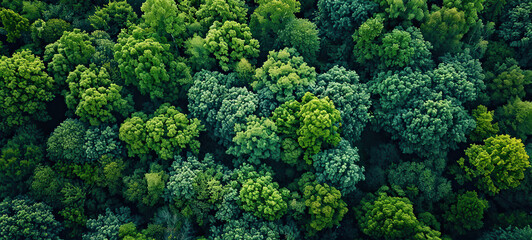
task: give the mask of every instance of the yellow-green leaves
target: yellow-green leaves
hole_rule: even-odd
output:
[[[271,221],[281,218],[287,212],[287,199],[290,192],[286,189],[279,189],[278,183],[272,182],[272,176],[259,176],[261,177],[247,179],[243,183],[240,192],[240,197],[242,201],[242,208],[247,211],[253,211],[255,216],[264,218]]]
[[[199,137],[199,132],[205,129],[198,119],[188,119],[187,116],[169,104],[163,104],[157,110],[149,119],[141,114],[127,119],[120,128],[120,139],[127,143],[130,156],[135,155],[142,155],[148,153],[148,149],[155,151],[160,158],[166,160],[172,159],[176,155],[188,147],[193,153],[199,153],[200,142],[196,139]]]
[[[480,145],[472,144],[465,152],[468,159],[460,158],[458,162],[460,166],[465,172],[465,178],[468,180],[475,180],[478,188],[492,195],[496,194],[503,190],[517,187],[524,178],[524,173],[526,168],[530,167],[529,157],[526,152],[524,145],[520,139],[512,138],[508,135],[499,135],[484,140],[484,145]]]
[[[20,126],[33,119],[38,120],[46,120],[46,103],[51,101],[54,97],[53,91],[55,88],[53,79],[46,74],[44,65],[40,58],[35,56],[29,51],[23,51],[13,54],[12,58],[4,57],[0,58],[0,132],[5,131],[16,126]]]
[[[249,60],[258,57],[259,51],[259,42],[253,38],[249,28],[245,23],[240,23],[233,21],[220,22],[216,21],[210,28],[205,39],[204,47],[210,51],[219,62],[220,67],[225,71],[228,71],[235,68],[237,63],[244,58]]]

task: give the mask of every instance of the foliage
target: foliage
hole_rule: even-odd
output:
[[[220,73],[203,70],[203,71],[196,73],[194,76],[193,84],[188,91],[188,108],[191,113],[191,117],[197,118],[204,124],[209,132],[213,132],[216,123],[217,113],[221,106],[224,99],[225,99],[228,89],[223,83],[225,79],[224,75]]]
[[[118,131],[119,129],[117,125],[107,126],[103,125],[98,127],[90,127],[86,132],[84,140],[85,140],[84,146],[85,154],[88,160],[96,161],[100,159],[104,156],[113,157],[118,157],[122,156],[123,150],[123,145],[121,141],[119,141]]]
[[[444,220],[450,224],[447,227],[453,231],[463,235],[466,231],[471,230],[480,229],[483,225],[482,221],[484,213],[488,207],[488,203],[485,199],[478,198],[476,191],[468,191],[468,192],[455,196],[447,203],[444,206],[445,213],[443,214]]]
[[[83,121],[87,121],[92,125],[99,125],[102,123],[113,123],[117,120],[114,115],[117,113],[123,116],[127,116],[132,109],[131,103],[131,99],[128,100],[123,98],[120,93],[122,87],[115,84],[112,84],[108,87],[89,88],[85,90],[81,96],[81,99],[75,111],[76,115],[80,116]]]
[[[199,151],[199,141],[195,138],[199,138],[199,132],[205,129],[198,119],[188,119],[187,116],[174,107],[167,103],[165,103],[158,108],[150,118],[142,114],[135,114],[130,118],[126,119],[120,128],[120,139],[128,144],[129,156],[146,154],[149,149],[155,151],[160,158],[166,160],[171,159],[183,149],[187,148],[196,153]]]
[[[261,160],[280,160],[280,139],[277,135],[277,128],[274,122],[267,118],[259,118],[254,115],[251,115],[246,118],[246,123],[244,124],[236,123],[234,130],[236,134],[233,139],[234,145],[227,150],[227,154],[231,154],[239,158],[245,158],[245,161],[259,165]]]
[[[154,29],[160,36],[164,36],[169,35],[173,41],[178,41],[180,44],[184,35],[186,30],[185,21],[185,14],[180,12],[177,5],[175,1],[169,0],[146,0],[142,5],[141,9],[144,13],[142,16],[146,25]]]
[[[233,21],[220,22],[216,21],[210,28],[205,39],[204,47],[217,59],[222,70],[227,71],[235,68],[235,64],[239,62],[242,58],[251,59],[257,57],[259,53],[259,42],[253,38],[249,28],[245,23],[243,24]]]
[[[330,228],[334,225],[338,225],[346,213],[348,212],[347,205],[341,198],[341,194],[339,190],[325,183],[323,185],[316,182],[312,182],[304,185],[302,188],[304,202],[308,209],[308,213],[311,217],[307,221],[307,231],[309,235],[313,235],[317,232],[322,230],[325,228]]]
[[[122,78],[124,78],[127,85],[133,85],[137,87],[142,94],[148,94],[152,100],[160,99],[166,101],[174,101],[184,94],[187,86],[192,81],[191,77],[190,70],[183,61],[173,55],[170,50],[170,44],[159,42],[157,38],[147,30],[142,29],[138,27],[131,27],[128,31],[120,33],[118,37],[118,42],[114,48],[114,57],[118,64]]]
[[[515,62],[507,61],[507,62],[496,66],[494,73],[490,72],[486,75],[488,76],[487,83],[490,94],[491,101],[496,104],[501,104],[513,98],[523,98],[526,94],[526,88],[532,86],[532,70],[522,70]]]
[[[126,207],[122,207],[113,211],[108,208],[107,207],[105,215],[100,215],[95,219],[89,219],[87,222],[87,227],[90,231],[82,235],[84,240],[93,239],[100,239],[119,240],[119,230],[121,225],[131,222],[133,220],[130,214],[130,209]]]
[[[382,96],[377,103],[375,114],[377,121],[381,123],[385,130],[392,134],[392,139],[399,139],[399,145],[404,153],[416,153],[423,157],[431,157],[444,156],[448,149],[457,148],[457,143],[466,141],[466,134],[475,128],[475,123],[463,108],[452,97],[433,92],[429,86],[433,85],[430,75],[407,69],[395,74],[391,72],[379,74],[375,84],[371,85],[371,91]],[[401,89],[401,91],[394,90]]]
[[[334,106],[333,102],[327,97],[320,99],[310,93],[306,93],[301,100],[301,108],[298,114],[301,124],[297,132],[299,145],[306,150],[304,158],[309,165],[311,162],[310,156],[318,153],[324,144],[329,144],[335,147],[340,141],[339,129],[341,126],[341,120],[340,113]]]
[[[262,67],[257,69],[255,76],[256,80],[251,85],[255,91],[265,88],[272,92],[276,100],[282,103],[287,101],[301,98],[305,93],[307,88],[316,82],[316,73],[314,67],[310,67],[304,62],[303,57],[300,57],[296,50],[292,48],[286,48],[279,51],[270,51],[268,58],[264,63]]]
[[[256,217],[249,213],[243,213],[241,217],[230,221],[220,226],[214,226],[210,228],[212,233],[211,238],[217,240],[244,240],[251,239],[256,240],[279,239],[299,239],[299,232],[294,226],[281,224],[277,222],[265,221]]]
[[[50,19],[46,21],[40,19],[31,24],[31,37],[35,43],[44,44],[49,44],[54,42],[58,40],[62,36],[65,31],[71,31],[72,29],[71,24],[62,19]]]
[[[216,21],[223,23],[231,21],[241,24],[247,23],[246,17],[247,13],[247,9],[245,5],[243,0],[204,0],[196,12],[196,16],[201,26],[205,31],[209,29]]]
[[[528,139],[528,136],[532,135],[532,102],[528,101],[522,101],[519,99],[514,99],[514,100],[496,110],[496,117],[499,121],[502,131],[515,137],[517,137],[525,141]]]
[[[294,48],[307,61],[311,63],[315,62],[318,53],[320,49],[320,39],[318,35],[318,30],[315,24],[306,19],[295,18],[290,21],[286,25],[284,29],[279,31],[279,36],[278,40],[281,46],[290,48]]]
[[[352,29],[356,29],[364,22],[376,11],[378,6],[375,2],[368,0],[357,1],[351,0],[347,1],[341,0],[318,0],[317,4],[318,10],[317,21],[316,23],[324,39],[334,42],[342,41],[352,34]]]
[[[317,84],[318,88],[316,92],[318,96],[326,96],[333,100],[336,108],[340,111],[342,119],[342,137],[349,141],[352,145],[356,140],[358,140],[366,124],[369,121],[370,117],[369,109],[371,104],[370,95],[365,85],[360,83],[358,74],[354,71],[349,71],[342,67],[335,66],[324,73],[317,76]]]
[[[532,230],[530,226],[520,228],[516,227],[499,228],[486,233],[479,239],[486,240],[512,240],[527,239],[532,238]]]
[[[416,239],[439,239],[440,233],[429,228],[419,221],[414,214],[412,204],[407,198],[393,197],[389,196],[384,193],[379,193],[379,197],[371,197],[363,199],[360,205],[355,210],[359,219],[359,224],[365,234],[375,238],[394,239],[403,239],[407,238]]]
[[[320,152],[312,157],[313,159],[313,165],[316,171],[316,180],[321,183],[325,183],[341,191],[342,195],[346,195],[356,190],[355,184],[360,181],[366,180],[363,174],[364,168],[355,164],[360,160],[357,147],[352,147],[348,141],[342,140],[334,149],[330,149]]]
[[[505,21],[500,26],[499,36],[503,38],[512,47],[516,48],[520,54],[520,58],[522,63],[526,66],[530,67],[530,58],[529,53],[532,45],[532,41],[529,39],[532,37],[530,29],[532,28],[532,20],[531,16],[532,10],[532,2],[528,1],[518,1],[516,6],[509,10],[504,18]]]
[[[13,199],[7,198],[0,202],[0,225],[3,226],[0,230],[0,237],[8,239],[22,239],[26,238],[37,239],[42,239],[59,240],[60,238],[58,233],[62,230],[60,223],[54,218],[51,207],[43,203],[36,203],[30,200],[23,198],[17,198]]]
[[[285,25],[295,18],[294,14],[299,12],[301,4],[296,0],[270,0],[272,1],[258,0],[259,5],[250,16],[250,27],[251,31],[261,44],[261,49],[268,50],[272,49],[273,44],[279,31],[285,28]]]
[[[526,168],[530,167],[529,157],[526,152],[523,144],[520,139],[512,138],[508,135],[496,135],[498,136],[488,138],[484,140],[484,145],[480,145],[472,144],[465,152],[468,159],[460,158],[458,162],[460,166],[465,172],[465,180],[472,181],[476,181],[477,187],[486,192],[493,195],[498,193],[502,190],[507,189],[514,188],[518,186],[523,178]]]
[[[0,59],[0,132],[8,132],[10,128],[21,126],[27,123],[31,120],[46,120],[46,103],[52,101],[54,97],[53,91],[55,90],[54,80],[44,72],[44,65],[40,58],[34,55],[29,51],[24,51],[16,53],[10,58],[3,56]]]
[[[7,42],[14,43],[17,39],[21,37],[21,33],[25,31],[29,30],[29,20],[10,9],[1,8],[0,13],[0,19],[4,30],[7,31]]]
[[[66,119],[53,131],[47,141],[47,152],[52,161],[57,162],[66,161],[66,163],[80,163],[85,161],[85,153],[83,147],[85,140],[85,133],[87,129],[85,125],[76,119]]]
[[[457,10],[462,11],[463,11],[466,19],[466,24],[470,25],[474,24],[478,19],[479,18],[478,14],[484,10],[483,2],[486,0],[444,0],[442,5],[448,8],[457,8]]]
[[[444,8],[433,7],[433,8],[420,28],[425,38],[433,44],[434,48],[434,53],[437,55],[442,55],[442,53],[450,51],[450,52],[455,51],[460,47],[460,41],[464,35],[468,32],[469,26],[464,12],[454,8],[442,7]]]
[[[259,176],[257,177],[248,179],[243,182],[240,191],[240,196],[242,203],[242,208],[247,211],[251,211],[255,216],[264,218],[270,221],[276,220],[282,217],[287,212],[287,203],[289,192],[287,189],[279,189],[279,185],[272,181],[272,176]]]
[[[72,71],[79,65],[88,65],[89,62],[92,56],[95,52],[95,48],[90,41],[90,36],[85,32],[75,28],[74,30],[63,34],[60,39],[53,43],[46,46],[44,54],[44,61],[48,63],[47,69],[49,73],[54,79],[60,89],[64,87],[67,76]]]
[[[416,208],[416,212],[420,212],[420,209],[431,211],[433,210],[433,204],[447,197],[452,193],[451,182],[444,177],[440,176],[422,163],[412,162],[403,162],[388,169],[388,182],[392,188],[398,187],[405,192],[408,199],[412,200]]]
[[[201,162],[198,158],[190,155],[185,159],[180,156],[176,156],[172,164],[168,182],[165,191],[165,198],[169,199],[185,217],[190,217],[195,216],[197,222],[202,226],[210,211],[214,208],[216,203],[221,202],[224,197],[222,194],[222,183],[223,171],[222,166],[214,163],[214,157],[208,153]]]
[[[222,101],[216,116],[216,125],[214,131],[214,136],[221,140],[219,141],[228,148],[232,143],[232,139],[236,136],[235,127],[238,124],[244,124],[246,121],[246,117],[254,113],[257,108],[258,103],[258,99],[255,93],[249,91],[245,88],[233,87],[227,91],[227,94]]]
[[[18,128],[15,135],[4,144],[0,150],[0,197],[13,196],[23,193],[28,190],[25,182],[30,176],[39,163],[43,162],[45,154],[45,150],[44,146],[42,133],[37,129],[35,125],[28,125]]]
[[[425,14],[427,14],[427,0],[401,0],[397,1],[383,0],[375,0],[375,2],[378,2],[382,8],[383,8],[387,15],[386,16],[391,19],[397,19],[395,18],[401,19],[405,21],[410,21],[414,20],[421,21],[424,19]]]
[[[473,109],[472,114],[476,121],[476,128],[471,132],[470,137],[471,141],[479,142],[490,137],[492,137],[499,132],[499,123],[492,123],[494,114],[494,111],[488,111],[487,107],[482,105],[478,105],[476,109]]]
[[[97,30],[101,30],[106,31],[109,35],[113,36],[117,36],[119,32],[129,24],[135,24],[138,18],[136,14],[133,10],[131,6],[125,1],[111,1],[103,7],[96,10],[93,15],[89,16],[88,20],[90,21],[92,27]]]
[[[189,56],[188,63],[194,72],[199,72],[202,70],[209,70],[213,68],[216,64],[216,59],[209,57],[210,53],[209,49],[206,46],[206,39],[201,37],[198,35],[194,35],[194,36],[185,41],[184,45],[185,49],[185,53]]]

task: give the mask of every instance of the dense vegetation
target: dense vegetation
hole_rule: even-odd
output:
[[[96,239],[123,240],[182,239],[289,239],[532,239],[532,167],[532,0],[87,0],[1,0],[0,5],[0,239]]]

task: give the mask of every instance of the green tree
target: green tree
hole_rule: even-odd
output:
[[[195,14],[202,28],[202,32],[206,32],[216,21],[223,23],[230,21],[236,22],[240,24],[244,24],[247,23],[247,8],[243,0],[204,0],[199,7]]]
[[[367,89],[365,84],[360,84],[358,74],[354,71],[349,71],[342,67],[335,66],[324,73],[317,76],[317,86],[316,93],[318,97],[326,96],[333,100],[336,109],[340,111],[342,119],[342,137],[349,141],[353,145],[359,138],[370,117],[369,109],[371,105],[370,94]]]
[[[479,142],[490,137],[492,137],[499,132],[499,127],[498,123],[492,123],[494,114],[494,111],[488,111],[486,106],[480,105],[475,109],[473,109],[472,115],[476,121],[476,128],[471,132],[470,137],[471,141]]]
[[[258,0],[259,5],[250,16],[250,25],[251,31],[261,44],[261,51],[264,52],[272,48],[279,31],[285,28],[285,25],[295,18],[294,14],[299,12],[301,4],[296,0],[273,0],[269,1],[265,0]]]
[[[29,20],[10,9],[1,8],[0,13],[0,19],[2,24],[2,28],[7,32],[7,42],[15,43],[17,39],[21,37],[21,33],[29,30],[30,25],[29,24]]]
[[[384,26],[384,19],[378,16],[369,19],[362,23],[352,36],[354,43],[353,51],[356,61],[360,63],[364,63],[368,61],[374,61],[378,57],[380,49],[378,46],[380,39],[383,34]]]
[[[191,151],[197,154],[199,151],[200,143],[198,139],[200,131],[204,131],[204,127],[198,119],[188,119],[186,115],[182,113],[177,109],[169,104],[163,104],[157,109],[153,115],[153,117],[146,121],[146,143],[147,147],[155,151],[159,157],[165,160],[172,159],[177,154],[188,147]]]
[[[102,8],[98,8],[88,19],[94,29],[99,30],[106,31],[111,36],[116,37],[120,33],[121,29],[126,28],[130,24],[137,24],[138,18],[132,7],[126,1],[122,1],[111,1]]]
[[[532,27],[532,2],[528,1],[517,1],[511,9],[506,13],[504,18],[500,27],[499,36],[503,38],[509,45],[517,50],[518,58],[523,66],[527,67],[531,67],[531,58],[529,53],[531,49],[532,43],[530,39],[532,37],[532,33],[530,30]]]
[[[82,121],[87,121],[93,126],[102,124],[103,123],[113,123],[117,121],[116,115],[126,116],[133,110],[131,97],[128,99],[124,99],[121,94],[122,87],[112,83],[109,87],[87,88],[81,96],[81,100],[76,109],[75,114],[80,117]]]
[[[147,30],[134,26],[126,32],[124,30],[118,37],[118,42],[114,48],[114,58],[118,63],[121,75],[127,85],[133,85],[137,87],[142,94],[149,95],[152,100],[158,99],[171,102],[183,96],[192,80],[189,67],[179,58],[177,58],[170,52],[170,44],[158,41],[158,37]]]
[[[199,72],[202,70],[209,70],[213,69],[216,65],[216,59],[210,57],[210,52],[206,45],[206,39],[201,37],[198,35],[194,35],[194,36],[186,40],[184,44],[185,50],[185,54],[189,55],[187,61],[193,72]]]
[[[529,226],[523,227],[521,228],[509,226],[510,227],[504,228],[499,227],[498,229],[492,230],[484,234],[480,239],[485,240],[514,240],[527,239],[532,238],[532,228]]]
[[[308,209],[309,218],[306,225],[308,234],[313,235],[317,232],[326,228],[330,228],[334,225],[338,225],[348,211],[346,203],[342,200],[340,191],[332,187],[325,183],[321,185],[315,182],[307,184],[301,189],[303,193],[303,198]]]
[[[427,0],[396,0],[398,1],[390,0],[375,0],[375,2],[378,2],[385,12],[387,17],[391,19],[400,19],[404,21],[414,21],[412,20],[422,21],[427,13],[428,12],[427,5]]]
[[[62,36],[65,31],[68,32],[73,30],[71,24],[62,19],[50,19],[46,21],[40,19],[31,24],[31,36],[34,42],[40,45],[43,44],[49,44],[54,42],[58,40]]]
[[[22,194],[27,191],[27,186],[26,182],[33,172],[39,163],[43,162],[45,155],[45,148],[42,133],[37,129],[35,125],[28,125],[20,127],[16,132],[14,136],[1,146],[0,153],[0,197],[4,198],[8,196],[15,196],[19,194]]]
[[[96,239],[100,239],[119,240],[119,232],[120,226],[127,223],[132,222],[131,212],[129,208],[125,207],[122,207],[113,211],[107,208],[104,215],[98,215],[98,217],[94,219],[89,219],[87,222],[87,227],[90,231],[85,232],[82,237],[83,240]]]
[[[450,9],[452,8],[456,8],[460,11],[463,11],[466,19],[466,23],[469,25],[473,25],[479,18],[478,14],[484,10],[483,2],[486,0],[444,0],[442,5]]]
[[[280,148],[281,144],[280,139],[277,135],[277,128],[274,122],[267,118],[259,118],[254,115],[251,115],[246,118],[246,124],[241,124],[239,123],[235,124],[235,130],[236,134],[233,139],[234,145],[227,150],[227,153],[247,160],[241,160],[238,162],[246,161],[257,165],[261,163],[261,160],[274,160],[276,161],[280,159]]]
[[[375,238],[394,239],[439,239],[441,233],[433,230],[426,226],[418,220],[414,214],[412,203],[406,198],[392,197],[380,192],[378,197],[367,197],[362,200],[360,204],[355,210],[359,221],[359,225],[364,233]]]
[[[529,157],[526,152],[523,144],[520,139],[512,138],[508,135],[498,135],[484,140],[484,145],[480,145],[472,144],[465,152],[467,158],[460,158],[458,162],[461,168],[466,173],[462,176],[458,175],[458,179],[463,179],[469,181],[475,181],[478,188],[492,195],[496,194],[503,190],[517,187],[523,178],[526,168],[530,167]]]
[[[249,28],[245,23],[241,24],[237,22],[233,21],[220,22],[216,21],[210,28],[205,39],[205,48],[211,52],[218,61],[222,70],[227,71],[234,69],[236,64],[243,58],[250,60],[258,56],[259,52],[259,42],[253,38]]]
[[[14,54],[11,58],[3,56],[0,59],[0,132],[9,132],[12,128],[26,124],[31,120],[47,120],[46,103],[51,101],[54,97],[53,91],[55,91],[54,80],[46,74],[44,65],[40,58],[34,55],[29,51],[23,51]]]
[[[314,23],[306,19],[295,18],[286,24],[285,28],[279,31],[278,39],[277,40],[282,47],[295,48],[299,54],[300,53],[303,58],[310,63],[314,63],[315,62],[320,49],[320,39],[318,33],[319,31]]]
[[[154,29],[161,36],[170,36],[174,42],[181,44],[183,40],[186,29],[185,20],[186,16],[185,13],[179,11],[178,6],[174,0],[146,0],[142,5],[141,9],[143,12],[142,18],[144,19],[145,24]]]
[[[358,1],[352,0],[344,1],[346,0],[318,0],[317,5],[318,9],[317,16],[317,21],[316,23],[320,31],[324,38],[333,42],[345,41],[349,36],[353,34],[353,29],[357,29],[363,23],[377,10],[378,4],[373,1],[367,0]]]
[[[146,143],[147,132],[146,127],[146,122],[148,118],[145,113],[139,112],[141,113],[134,113],[121,124],[119,131],[119,136],[120,140],[124,141],[128,150],[128,157],[139,156],[143,156],[149,153],[149,149]]]
[[[83,150],[83,146],[85,142],[85,133],[87,129],[85,125],[78,120],[70,119],[66,119],[54,130],[50,136],[47,141],[47,148],[48,156],[55,162],[59,162],[65,160],[69,163],[75,162],[80,163],[85,160],[85,153]]]
[[[507,104],[503,106],[498,108],[495,113],[496,119],[499,120],[501,131],[526,141],[531,134],[532,136],[532,102],[528,101],[523,101],[519,99],[514,99]]]
[[[456,8],[452,8],[442,7],[444,8],[433,7],[433,8],[420,28],[425,38],[433,44],[434,48],[434,55],[443,55],[444,52],[452,52],[458,50],[461,44],[460,40],[469,31],[469,26],[464,12],[459,10]]]
[[[452,232],[456,232],[459,234],[463,234],[470,230],[474,230],[482,228],[483,224],[482,220],[484,216],[484,212],[488,209],[488,201],[477,197],[477,192],[473,191],[467,191],[467,192],[453,197],[443,206],[444,212],[443,216],[445,221],[449,223],[446,227]]]
[[[205,125],[208,132],[214,132],[217,114],[228,91],[228,88],[222,84],[225,80],[226,76],[220,73],[203,70],[194,75],[193,83],[187,94],[188,98],[188,108],[191,113],[191,117],[198,118]]]
[[[46,46],[44,54],[44,61],[48,63],[47,70],[57,83],[59,89],[65,88],[65,83],[69,73],[75,69],[79,65],[88,65],[92,56],[96,51],[90,40],[90,36],[85,32],[75,28],[72,32],[64,32],[60,39],[53,43]]]
[[[335,147],[341,140],[340,135],[341,119],[340,112],[335,107],[333,102],[327,97],[320,99],[310,93],[306,93],[301,100],[301,108],[298,115],[299,115],[301,124],[297,132],[299,145],[305,150],[304,158],[308,165],[312,163],[311,156],[319,152],[324,144],[329,144]]]
[[[242,188],[240,190],[240,196],[242,203],[242,207],[244,210],[253,212],[255,216],[264,218],[271,221],[281,218],[287,211],[287,203],[289,192],[287,189],[279,189],[278,183],[272,181],[272,176],[258,176],[258,177],[245,180],[242,184]]]
[[[517,65],[515,61],[508,61],[505,63],[498,65],[493,73],[488,71],[487,76],[487,84],[491,101],[495,104],[501,104],[513,98],[521,98],[525,97],[527,88],[532,87],[532,70],[523,70]]]
[[[45,239],[58,240],[60,239],[59,234],[62,229],[61,223],[54,218],[51,207],[43,203],[36,203],[30,200],[23,198],[17,198],[13,199],[7,198],[0,203],[0,225],[3,226],[0,230],[0,237],[8,239],[22,239],[26,238],[37,239]]]
[[[422,163],[414,162],[402,162],[389,168],[387,172],[388,182],[393,189],[400,188],[416,207],[416,212],[420,212],[424,210],[429,211],[433,211],[433,204],[449,196],[452,192],[451,182],[445,178],[439,175]]]
[[[255,76],[256,80],[251,85],[256,92],[266,87],[275,97],[275,99],[281,103],[302,98],[308,87],[315,83],[316,79],[316,73],[314,68],[307,65],[294,48],[286,48],[278,51],[270,51],[268,58],[264,63],[262,67],[257,69]]]
[[[245,88],[233,87],[227,91],[227,94],[222,101],[219,109],[216,115],[216,125],[214,129],[214,136],[217,137],[224,146],[228,147],[233,144],[233,139],[236,135],[235,126],[238,124],[245,124],[247,117],[256,111],[258,103],[258,99],[255,93],[249,91]]]
[[[351,147],[350,142],[343,140],[334,148],[320,152],[312,157],[313,161],[313,165],[316,172],[316,180],[321,183],[325,183],[341,191],[342,195],[346,195],[356,190],[355,184],[361,181],[365,180],[364,174],[364,168],[356,164],[360,159],[357,147]]]

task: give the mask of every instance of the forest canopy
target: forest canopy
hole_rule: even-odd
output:
[[[0,0],[0,239],[19,240],[29,239],[193,240],[403,239],[430,240],[467,239],[532,239],[532,164],[532,0],[79,0]]]

